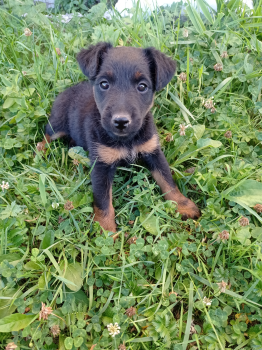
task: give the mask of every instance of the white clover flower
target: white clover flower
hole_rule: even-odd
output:
[[[206,297],[203,298],[203,303],[207,306],[211,306],[212,300]]]
[[[115,337],[115,335],[119,334],[120,332],[120,327],[117,322],[116,324],[115,322],[114,326],[112,323],[108,325],[107,326],[109,333],[109,335],[112,335],[110,336]]]
[[[179,132],[180,136],[185,136],[185,131],[188,126],[183,125],[185,124],[180,124],[179,127],[180,127]]]
[[[9,189],[9,183],[4,181],[2,181],[2,185],[0,185],[2,189],[3,193],[5,189],[7,189],[5,190]]]
[[[52,205],[53,208],[56,209],[59,207],[59,203],[53,202]]]

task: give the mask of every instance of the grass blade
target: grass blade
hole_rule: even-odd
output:
[[[193,291],[194,291],[192,282],[190,282],[189,293],[188,311],[188,315],[186,327],[184,338],[182,346],[182,349],[185,350],[187,349],[190,333],[191,324],[192,322],[193,304],[194,304],[193,297]]]

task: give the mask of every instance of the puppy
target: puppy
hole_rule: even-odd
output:
[[[89,157],[94,166],[91,175],[94,197],[94,208],[95,218],[105,230],[116,232],[115,215],[112,203],[112,183],[117,167],[129,164],[140,158],[149,170],[164,194],[165,199],[175,201],[183,220],[190,218],[197,219],[202,214],[194,203],[181,194],[173,180],[167,161],[160,147],[158,135],[150,109],[153,105],[155,91],[159,91],[169,83],[175,72],[176,64],[173,60],[154,48],[143,49],[130,47],[113,47],[108,43],[102,42],[81,51],[77,56],[77,60],[83,73],[88,77],[89,82],[85,81],[67,89],[59,95],[54,103],[50,119],[46,127],[46,135],[41,146],[59,137],[67,135],[78,145],[89,151]]]

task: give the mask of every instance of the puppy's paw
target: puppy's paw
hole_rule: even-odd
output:
[[[190,218],[196,220],[201,216],[201,212],[199,209],[191,200],[187,199],[187,201],[181,205],[178,204],[178,211],[181,215],[183,221],[185,221]]]
[[[37,151],[41,154],[39,155],[43,157],[45,154],[47,150],[45,146],[46,146],[46,143],[44,139],[42,142],[38,142],[36,146]],[[36,150],[33,154],[34,159],[35,158],[37,154]]]
[[[115,233],[117,232],[117,229],[115,221],[112,221],[112,222],[104,224],[105,223],[101,224],[99,221],[100,226],[105,230],[108,231]]]
[[[117,229],[115,221],[114,211],[112,212],[106,213],[99,209],[95,207],[94,209],[95,211],[95,215],[94,220],[99,223],[102,228],[107,231],[110,231],[116,233],[117,231]]]

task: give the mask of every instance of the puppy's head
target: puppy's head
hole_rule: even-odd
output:
[[[101,115],[101,123],[103,127],[112,137],[123,138],[129,138],[135,135],[140,129],[146,116],[153,105],[154,92],[160,90],[169,83],[175,73],[176,65],[174,61],[159,51],[153,48],[142,49],[129,47],[118,47],[114,48],[108,43],[98,43],[97,45],[91,46],[86,50],[84,49],[78,54],[77,59],[82,71],[93,83],[94,95],[97,106]]]

